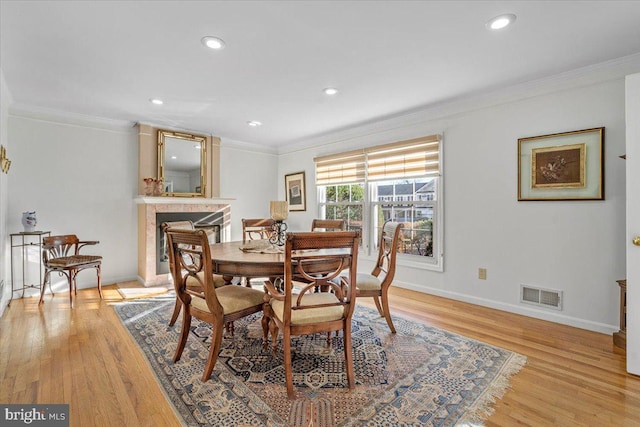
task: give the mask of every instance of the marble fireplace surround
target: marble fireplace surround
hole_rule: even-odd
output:
[[[154,286],[170,283],[170,274],[156,274],[156,213],[203,212],[223,212],[223,221],[220,232],[220,238],[222,242],[230,240],[230,202],[234,199],[185,198],[179,197],[139,197],[133,199],[138,206],[138,280],[145,286]]]

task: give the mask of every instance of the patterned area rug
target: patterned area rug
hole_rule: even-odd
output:
[[[201,379],[210,343],[211,330],[208,324],[193,320],[192,331],[180,361],[174,364],[172,360],[180,330],[180,321],[173,327],[167,326],[175,300],[170,294],[151,298],[128,301],[116,305],[115,310],[145,355],[170,401],[188,426],[212,425],[220,426],[445,426],[477,424],[492,413],[491,404],[506,392],[509,377],[519,371],[527,361],[524,356],[438,329],[394,316],[397,334],[391,334],[383,318],[373,309],[358,305],[353,320],[353,341],[356,387],[352,390],[347,389],[341,338],[333,337],[331,347],[327,347],[326,334],[297,337],[292,341],[294,381],[297,396],[295,400],[287,400],[281,343],[275,353],[262,347],[261,313],[236,322],[234,337],[224,337],[221,352],[211,379],[204,384]]]

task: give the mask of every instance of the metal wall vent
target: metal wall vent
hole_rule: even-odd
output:
[[[562,291],[549,289],[538,288],[526,285],[521,285],[520,302],[533,305],[540,307],[562,310]]]

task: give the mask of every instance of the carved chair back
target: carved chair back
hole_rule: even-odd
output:
[[[275,222],[272,218],[246,219],[242,218],[243,239],[243,243],[245,243],[249,240],[268,239],[271,235],[273,231],[272,228]]]
[[[311,231],[320,231],[318,230],[327,231],[342,231],[346,230],[346,221],[343,219],[328,220],[324,219],[313,219],[312,224]]]
[[[404,226],[400,223],[389,220],[384,223],[380,236],[377,261],[371,275],[379,277],[382,283],[382,287],[388,286],[392,281],[395,274],[397,253],[400,242],[401,231]]]

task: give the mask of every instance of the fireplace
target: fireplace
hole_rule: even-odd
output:
[[[168,263],[158,260],[166,257],[164,242],[158,243],[165,238],[158,230],[163,221],[190,220],[207,231],[212,242],[224,242],[230,240],[230,225],[231,221],[230,202],[234,199],[224,199],[161,197],[135,197],[135,201],[138,207],[138,280],[145,286],[165,285],[172,282],[168,268]]]
[[[164,213],[156,213],[156,274],[165,274],[169,273],[168,252],[165,235],[162,231],[162,225],[164,222],[183,221],[189,220],[193,222],[196,230],[200,229],[206,231],[210,243],[219,243],[222,241],[221,236],[221,227],[224,222],[224,214],[221,212],[174,212]]]

